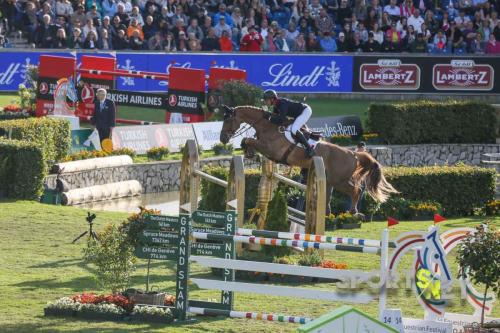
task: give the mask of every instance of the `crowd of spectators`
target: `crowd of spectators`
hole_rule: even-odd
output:
[[[0,0],[0,41],[3,45],[7,38],[22,31],[27,38],[30,45],[37,48],[123,50],[189,51],[308,52],[369,52],[460,53],[489,54],[500,53],[500,0]]]

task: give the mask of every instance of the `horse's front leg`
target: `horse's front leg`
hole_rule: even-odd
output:
[[[256,139],[252,138],[244,138],[241,143],[241,147],[243,148],[244,152],[244,156],[247,158],[253,158],[255,155],[256,149],[257,151],[258,142]]]

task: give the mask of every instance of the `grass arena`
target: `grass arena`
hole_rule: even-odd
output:
[[[239,105],[216,111],[212,130],[236,146],[220,144],[218,138],[212,149],[201,149],[205,143],[196,136],[169,150],[153,145],[140,152],[126,146],[114,147],[122,137],[120,131],[167,126],[164,113],[125,105],[116,114],[123,120],[109,144],[101,140],[102,149],[75,150],[74,133],[66,120],[35,116],[25,110],[11,111],[7,104],[21,107],[23,98],[5,94],[0,98],[0,205],[0,332],[321,332],[362,332],[379,333],[402,332],[413,333],[426,326],[438,333],[467,332],[470,322],[481,322],[484,311],[485,333],[500,317],[498,281],[491,281],[500,267],[499,202],[497,198],[498,110],[488,103],[463,101],[383,103],[310,97],[307,101],[314,109],[314,118],[353,115],[368,129],[363,136],[333,135],[317,143],[316,156],[308,160],[302,148],[292,143],[287,152],[269,156],[267,143],[276,144],[278,140],[249,144],[248,138],[258,142],[260,120],[245,122],[258,131],[255,138],[245,137],[242,145],[235,142],[242,130],[238,119]],[[170,181],[174,199],[168,209],[152,200],[136,202],[131,211],[112,204],[127,197],[144,198],[152,191],[160,199]],[[442,131],[438,136],[410,122],[415,116],[432,117]],[[473,283],[470,277],[459,280],[460,262],[468,262],[467,273],[483,272],[488,283]],[[467,245],[484,253],[480,268],[462,250]],[[481,119],[472,133],[461,128],[472,119]],[[89,141],[93,126],[81,118],[84,129]],[[368,151],[355,151],[355,145],[364,140]],[[396,129],[383,125],[393,118]],[[447,125],[450,115],[461,119]],[[339,176],[335,171],[353,163]],[[306,178],[298,167],[310,170]],[[291,166],[280,165],[276,160],[287,161]],[[248,154],[249,146],[258,154]]]

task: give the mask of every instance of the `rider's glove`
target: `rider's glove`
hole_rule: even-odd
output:
[[[263,113],[263,118],[269,120],[271,118],[272,114],[271,112],[265,111]]]

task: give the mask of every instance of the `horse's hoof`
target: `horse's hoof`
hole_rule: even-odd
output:
[[[365,215],[361,213],[357,212],[359,213],[355,213],[353,216],[360,219],[360,220],[365,221]]]

